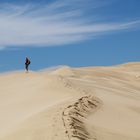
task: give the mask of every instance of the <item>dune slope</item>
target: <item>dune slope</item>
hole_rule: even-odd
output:
[[[21,72],[14,72],[0,75],[0,125],[0,140],[71,140],[96,140],[139,140],[140,138],[140,97],[140,63],[129,63],[127,64],[109,67],[92,67],[78,68],[62,67],[58,69],[50,71],[34,72],[27,73]]]

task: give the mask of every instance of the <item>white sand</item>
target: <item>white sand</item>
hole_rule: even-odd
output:
[[[96,67],[78,68],[74,69],[67,67],[63,67],[52,71],[32,72],[28,73],[20,72],[15,72],[3,74],[0,75],[0,140],[67,140],[71,139],[90,140],[140,140],[140,63],[128,63],[128,64],[111,67]]]

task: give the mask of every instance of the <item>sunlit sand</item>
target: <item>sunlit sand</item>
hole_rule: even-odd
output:
[[[131,63],[109,67],[93,67],[71,68],[66,66],[60,67],[57,69],[46,70],[38,72],[29,71],[29,73],[25,73],[24,71],[0,74],[0,140],[140,140],[140,63]]]

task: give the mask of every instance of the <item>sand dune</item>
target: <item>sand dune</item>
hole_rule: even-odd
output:
[[[0,74],[0,136],[0,140],[140,140],[140,89],[140,62],[135,63],[131,63],[109,67],[94,67],[72,68],[66,66],[55,69],[36,72],[24,73],[23,71]]]

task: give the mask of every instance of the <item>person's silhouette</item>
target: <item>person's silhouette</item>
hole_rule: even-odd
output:
[[[28,67],[30,64],[31,63],[28,57],[26,57],[25,64],[25,68],[28,73]]]

